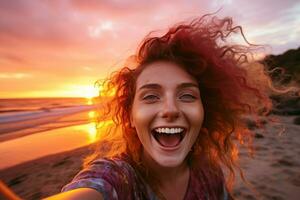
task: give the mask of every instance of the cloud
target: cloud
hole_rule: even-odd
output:
[[[120,16],[124,16],[124,14],[137,13],[154,10],[162,4],[162,1],[158,0],[150,0],[146,1],[140,0],[100,0],[102,1],[96,0],[92,0],[88,1],[82,0],[71,0],[70,3],[71,6],[76,9],[85,12],[93,12],[97,13],[100,12],[109,13],[112,15],[119,14]],[[176,4],[176,0],[172,2]]]
[[[18,84],[14,89],[28,87],[28,90],[38,87],[39,92],[44,87],[52,90],[65,82],[102,78],[110,72],[120,66],[123,60],[135,51],[140,41],[151,31],[158,30],[159,34],[175,23],[216,11],[222,7],[217,16],[232,16],[236,24],[242,25],[249,41],[261,44],[270,44],[277,54],[299,44],[300,2],[293,0],[255,0],[251,1],[229,0],[175,0],[171,2],[156,0],[68,0],[64,1],[56,0],[33,1],[13,0],[1,0],[0,5],[0,53],[1,85]],[[28,74],[31,76],[15,76],[19,73]],[[25,84],[21,82],[30,78],[31,82]]]
[[[1,1],[0,8],[0,39],[2,44],[10,45],[12,43],[21,45],[42,46],[58,46],[56,47],[72,46],[72,44],[79,44],[84,41],[88,37],[84,37],[86,32],[83,24],[75,19],[69,9],[64,10],[64,6],[56,7],[51,6],[45,1],[25,1],[7,1]]]
[[[103,35],[104,32],[111,34],[112,34],[116,39],[117,35],[114,31],[115,28],[112,21],[102,21],[98,23],[99,24],[89,26],[88,29],[88,30],[90,37],[95,38],[97,38]]]

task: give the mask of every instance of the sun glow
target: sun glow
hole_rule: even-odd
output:
[[[96,122],[96,112],[95,111],[91,111],[87,113],[89,114],[88,115],[89,121],[92,122],[86,125],[85,129],[88,135],[89,141],[89,143],[93,143],[97,141],[101,135],[99,135],[99,133],[104,132],[111,126],[113,125],[113,120],[109,120],[100,122]]]
[[[113,123],[113,120],[106,120],[108,121],[103,121],[99,123],[98,127],[101,129],[107,128],[112,125],[113,125],[114,121]]]
[[[90,111],[89,113],[88,111],[88,116],[90,122],[92,122],[88,124],[87,129],[86,129],[88,134],[89,142],[92,143],[96,142],[98,138],[96,125],[95,118],[96,114],[95,111]]]
[[[112,88],[108,89],[107,86],[99,85],[99,96],[104,97],[111,97],[115,96],[116,92],[116,88]]]
[[[89,99],[91,99],[95,97],[99,96],[99,89],[98,87],[94,87],[91,83],[91,85],[71,85],[65,86],[63,90],[64,90],[66,94],[65,96],[82,97]]]
[[[98,88],[97,88],[90,86],[86,86],[88,87],[84,88],[84,94],[86,98],[92,98],[98,96],[99,93]]]
[[[91,143],[93,143],[97,141],[97,134],[96,123],[94,122],[89,124],[88,123],[87,129],[89,141]]]
[[[88,114],[90,121],[95,121],[95,115],[96,117],[95,112],[96,111],[90,111]]]

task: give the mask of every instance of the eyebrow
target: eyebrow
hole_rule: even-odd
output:
[[[160,89],[162,88],[161,85],[154,83],[148,83],[150,84],[146,84],[140,87],[139,90],[144,89]],[[190,82],[184,82],[186,83],[182,83],[177,86],[177,88],[181,89],[183,88],[196,87],[198,90],[199,86],[197,84]]]
[[[177,87],[181,89],[183,88],[196,87],[198,90],[199,88],[198,84],[192,83],[193,82],[188,82],[186,83],[182,83]]]

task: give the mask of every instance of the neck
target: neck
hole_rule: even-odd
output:
[[[157,190],[162,196],[163,199],[174,200],[180,200],[184,199],[188,186],[189,179],[190,175],[190,172],[189,167],[186,161],[185,161],[178,166],[172,167],[167,167],[159,165],[156,161],[151,158],[151,156],[144,154],[143,158],[143,162],[147,167],[150,171],[150,173],[154,174],[158,182],[156,183],[155,183]]]
[[[158,180],[161,186],[168,185],[170,185],[170,183],[175,183],[184,176],[188,175],[189,173],[189,168],[187,162],[185,161],[178,166],[172,167],[167,167],[159,165],[159,164],[148,155],[144,154],[143,161],[150,171],[150,172],[155,174],[155,176]]]

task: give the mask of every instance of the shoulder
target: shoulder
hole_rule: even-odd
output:
[[[95,160],[89,164],[90,165],[81,172],[86,172],[90,175],[92,176],[99,177],[112,176],[117,178],[117,177],[126,175],[130,175],[135,172],[133,168],[128,161],[122,158],[118,157],[109,159],[108,158],[100,159]]]
[[[63,192],[79,188],[91,188],[96,190],[102,194],[105,199],[118,199],[117,197],[129,192],[130,186],[128,183],[132,182],[134,178],[134,171],[130,164],[125,160],[121,158],[116,158],[108,159],[98,159],[91,162],[88,166],[78,173],[70,183],[63,187]]]

